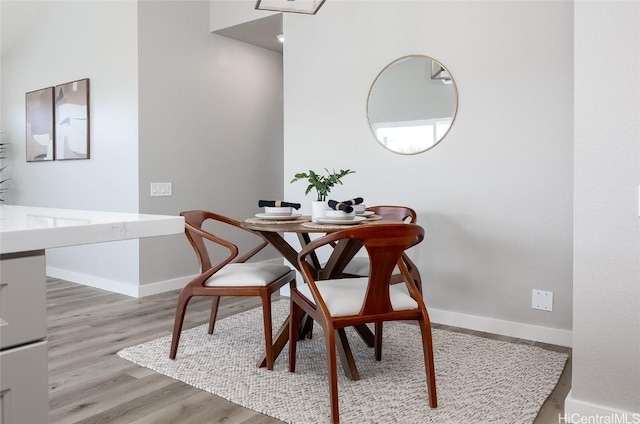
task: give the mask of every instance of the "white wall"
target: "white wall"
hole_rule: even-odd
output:
[[[620,410],[640,414],[640,299],[640,258],[638,206],[640,117],[640,5],[638,1],[628,2],[593,1],[575,3],[575,199],[573,372],[571,393],[566,402],[567,414],[577,414],[574,421],[579,422],[580,415],[609,414]],[[627,417],[627,422],[637,421],[640,415]],[[595,66],[601,63],[608,63],[614,66]]]
[[[282,198],[283,147],[282,54],[209,33],[209,1],[155,1],[139,2],[140,136],[140,210],[144,213],[176,214],[188,209],[207,209],[241,219],[259,212],[257,205],[260,198]],[[197,272],[197,263],[194,253],[184,236],[141,240],[141,284],[168,282]],[[149,186],[152,181],[173,182],[173,197],[149,197]],[[263,257],[278,257],[277,252],[271,251]],[[142,287],[142,291],[158,290]]]
[[[134,212],[138,212],[137,81],[137,24],[136,3],[131,1],[97,1],[93,2],[44,2],[47,12],[26,34],[21,40],[2,56],[2,128],[7,131],[11,144],[9,163],[12,180],[7,195],[7,203],[23,205]],[[25,163],[25,93],[34,90],[83,78],[90,78],[91,144],[91,160]],[[138,241],[48,250],[47,263],[51,275],[72,278],[74,274],[60,272],[64,270],[125,284],[138,284]],[[2,19],[19,21],[19,17],[4,13]]]
[[[571,2],[425,2],[405,1],[351,2],[327,2],[316,16],[284,15],[285,135],[284,176],[285,198],[309,205],[313,197],[304,197],[304,183],[288,184],[292,176],[299,171],[348,168],[356,170],[330,196],[339,199],[363,196],[367,204],[404,204],[415,208],[428,236],[413,252],[424,281],[426,299],[434,320],[569,345],[572,322],[572,145],[573,11]],[[428,152],[413,156],[398,155],[385,150],[371,137],[365,113],[368,88],[380,70],[394,59],[410,54],[424,54],[434,57],[450,70],[460,90],[457,118],[447,138]],[[531,289],[554,291],[554,312],[544,312],[531,309]]]

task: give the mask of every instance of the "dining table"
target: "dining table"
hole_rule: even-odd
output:
[[[245,219],[242,223],[242,227],[261,234],[294,268],[300,271],[300,266],[297,259],[299,251],[311,242],[311,234],[325,234],[341,230],[356,225],[373,225],[390,222],[372,213],[354,223],[341,224],[337,223],[327,224],[312,222],[310,216],[300,216],[296,215],[290,218],[268,219],[264,217],[257,217]],[[326,262],[321,262],[315,254],[309,255],[308,261],[316,279],[321,280],[341,278],[345,267],[358,252],[362,248],[362,244],[357,241],[344,239],[336,243]],[[345,373],[351,380],[359,380],[359,375],[344,328],[337,330],[336,347]],[[289,317],[280,327],[274,339],[274,354],[276,358],[288,342]],[[374,335],[366,324],[353,327],[368,347],[374,347]],[[304,317],[298,328],[302,336],[308,335],[312,322]],[[284,237],[285,232],[296,234],[299,244],[298,249]],[[266,357],[262,356],[258,366],[266,366]]]

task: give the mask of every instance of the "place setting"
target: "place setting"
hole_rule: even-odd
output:
[[[300,203],[289,202],[280,200],[258,200],[258,207],[264,208],[264,212],[255,214],[253,218],[246,219],[245,222],[257,224],[279,224],[300,223],[309,221],[309,217],[302,217],[304,216],[296,211],[302,207]]]
[[[375,220],[382,219],[371,211],[367,211],[362,197],[355,198],[340,202],[333,200],[327,200],[328,209],[324,211],[323,216],[317,216],[313,222],[307,222],[302,225],[308,228],[323,228],[328,229],[332,227],[342,228],[346,226],[356,225]]]

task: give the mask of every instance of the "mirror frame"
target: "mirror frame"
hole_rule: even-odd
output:
[[[416,155],[427,151],[433,148],[441,142],[449,133],[455,122],[459,103],[459,95],[456,83],[448,68],[440,61],[430,56],[422,54],[410,54],[398,58],[387,64],[376,76],[370,86],[367,97],[366,106],[366,117],[369,128],[370,131],[377,143],[386,150],[401,155]],[[452,82],[451,84],[453,88],[455,98],[455,102],[451,124],[445,133],[431,146],[423,150],[408,153],[400,152],[391,149],[386,146],[378,139],[369,116],[369,109],[371,94],[376,83],[385,71],[396,63],[409,58],[425,58],[437,62],[447,73]]]

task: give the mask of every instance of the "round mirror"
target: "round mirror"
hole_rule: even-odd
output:
[[[378,74],[370,89],[367,104],[367,115],[371,130],[379,143],[391,151],[402,154],[415,154],[423,152],[433,147],[445,137],[453,123],[457,108],[457,88],[449,71],[441,63],[430,57],[422,55],[410,55],[398,59],[388,65]]]

